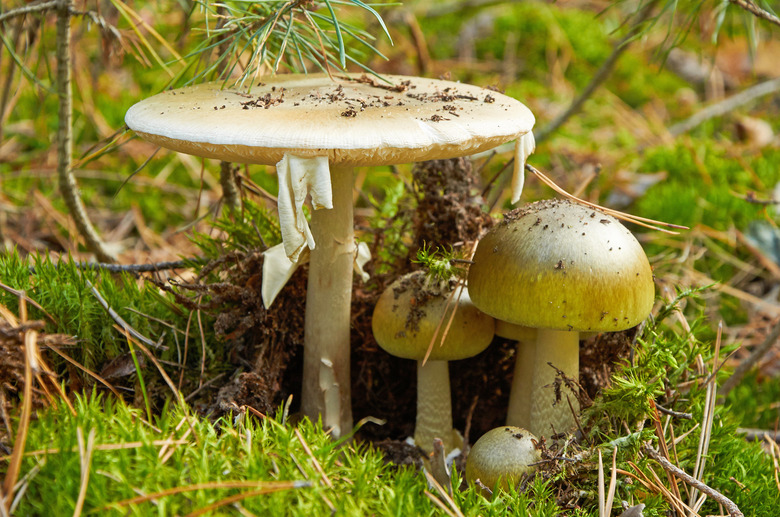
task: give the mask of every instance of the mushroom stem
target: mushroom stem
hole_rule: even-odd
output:
[[[302,396],[302,412],[314,421],[321,415],[323,427],[331,430],[332,436],[337,438],[351,431],[352,423],[350,372],[350,318],[353,264],[355,247],[354,242],[352,192],[353,179],[351,167],[330,167],[334,209],[312,211],[311,230],[316,246],[311,250],[305,316],[304,357]]]
[[[442,440],[445,451],[449,452],[453,447],[453,436],[450,383],[448,361],[440,360],[428,360],[424,365],[422,360],[417,362],[417,413],[414,437],[415,444],[428,453],[433,450],[433,439],[438,437]]]
[[[516,358],[509,398],[506,425],[530,429],[531,425],[531,411],[532,399],[531,395],[534,376],[535,362],[534,364],[535,343],[527,341],[517,341],[516,346]]]
[[[556,372],[548,363],[563,371],[568,376],[578,381],[579,373],[579,332],[543,329],[537,329],[536,348],[534,354],[534,375],[530,394],[531,402],[531,410],[529,430],[537,436],[550,436],[553,430],[557,433],[569,431],[575,425],[575,420],[566,398],[570,394],[566,389],[561,390],[562,401],[555,403],[555,391],[552,386],[555,380]],[[575,412],[579,410],[578,399],[571,400]]]

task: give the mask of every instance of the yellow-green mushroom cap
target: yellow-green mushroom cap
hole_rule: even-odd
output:
[[[444,316],[437,338],[429,357],[431,361],[446,361],[462,359],[476,355],[484,350],[491,343],[494,333],[494,319],[475,307],[465,288],[457,288],[449,308],[447,303],[450,290],[429,284],[424,271],[416,271],[400,278],[384,291],[376,304],[372,321],[373,333],[378,344],[391,355],[408,359],[421,360],[428,349],[437,327]],[[456,313],[443,344],[438,346],[459,295],[459,301]]]
[[[471,296],[476,306],[497,319],[524,326],[559,330],[600,332],[622,330],[636,325],[649,315],[654,300],[654,287],[651,267],[639,242],[618,220],[598,210],[565,200],[544,200],[526,206],[510,213],[481,240],[470,267],[468,283]]]
[[[523,475],[531,475],[536,467],[532,465],[541,460],[541,455],[536,446],[538,439],[528,431],[522,428],[511,426],[503,426],[491,430],[484,434],[472,447],[467,458],[465,474],[467,482],[474,483],[478,479],[487,487],[495,491],[497,485],[505,490],[519,482]]]

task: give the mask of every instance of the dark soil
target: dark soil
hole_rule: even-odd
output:
[[[413,434],[416,406],[416,369],[413,361],[392,357],[378,347],[371,332],[371,316],[378,296],[394,279],[413,268],[412,260],[420,247],[450,246],[467,257],[474,243],[494,222],[482,209],[482,201],[468,159],[454,159],[417,163],[413,173],[416,207],[413,212],[400,215],[410,219],[413,243],[406,256],[400,257],[390,273],[373,276],[367,285],[356,279],[353,288],[352,321],[352,380],[353,410],[355,422],[369,416],[387,421],[383,426],[366,423],[359,432],[360,438],[372,441],[388,453],[394,463],[417,463],[419,459],[401,440]],[[248,405],[263,413],[272,412],[293,393],[291,412],[298,411],[302,369],[303,325],[307,268],[301,268],[282,291],[270,310],[265,311],[260,300],[260,277],[262,257],[257,254],[234,258],[218,266],[229,270],[229,283],[205,284],[191,290],[203,294],[203,285],[209,293],[208,309],[220,307],[215,329],[229,344],[229,359],[238,372],[225,380],[215,400],[206,405],[216,415]],[[454,424],[471,443],[486,431],[504,422],[515,357],[515,343],[497,337],[491,346],[474,358],[450,363]],[[630,340],[621,333],[610,337],[595,337],[583,351],[581,383],[591,397],[608,381],[612,363],[627,356]]]

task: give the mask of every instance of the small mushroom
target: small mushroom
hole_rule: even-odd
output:
[[[531,391],[525,390],[531,405],[510,403],[510,407],[521,407],[523,411],[508,414],[507,424],[525,427],[538,436],[550,436],[552,429],[558,432],[569,431],[575,425],[572,412],[567,402],[556,404],[556,395],[552,387],[556,374],[550,363],[576,381],[579,375],[579,341],[581,332],[619,331],[635,326],[649,315],[654,299],[654,287],[651,267],[638,241],[618,220],[597,210],[565,200],[548,200],[537,202],[511,212],[480,241],[469,270],[468,284],[474,305],[497,319],[536,329],[535,349],[522,354],[534,362],[531,367],[523,366],[524,378],[514,377],[513,384],[530,381]],[[572,401],[573,408],[578,409],[578,401]]]
[[[494,334],[494,319],[478,310],[471,302],[466,287],[455,287],[455,280],[439,284],[430,280],[425,271],[416,271],[402,277],[389,286],[381,295],[374,310],[372,322],[373,333],[379,346],[392,355],[417,361],[418,382],[417,391],[417,412],[414,438],[416,444],[429,454],[433,450],[433,438],[441,438],[446,451],[452,450],[456,442],[452,426],[451,397],[448,361],[471,357],[483,351],[490,343]],[[442,343],[442,335],[449,324],[446,337]],[[430,356],[424,360],[430,347]]]
[[[493,492],[498,488],[507,491],[510,486],[514,486],[525,476],[533,474],[536,468],[534,464],[541,460],[541,454],[537,447],[538,439],[532,434],[523,428],[512,426],[502,426],[491,430],[484,434],[474,445],[471,449],[466,460],[465,478],[467,482],[474,483],[478,480]]]
[[[358,75],[344,75],[331,78],[323,74],[302,75],[292,74],[263,78],[261,83],[225,89],[221,83],[210,83],[169,90],[139,102],[128,110],[125,123],[141,137],[163,147],[190,154],[233,162],[275,165],[279,179],[278,209],[285,250],[291,261],[296,262],[306,246],[311,250],[306,306],[302,411],[311,418],[322,416],[323,425],[338,437],[352,429],[350,386],[350,312],[354,243],[352,195],[354,166],[386,165],[463,156],[483,151],[517,138],[515,176],[523,173],[523,161],[532,148],[533,114],[517,100],[480,87],[448,81],[389,75],[381,80]],[[310,229],[302,208],[309,194],[313,209]]]

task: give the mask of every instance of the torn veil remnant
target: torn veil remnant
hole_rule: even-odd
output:
[[[355,251],[352,210],[353,167],[384,165],[464,156],[484,151],[529,133],[535,120],[529,109],[515,99],[476,86],[424,78],[391,76],[380,79],[359,75],[288,75],[273,76],[249,87],[224,88],[218,82],[165,91],[129,108],[125,123],[141,137],[166,148],[199,156],[235,162],[276,165],[280,183],[279,210],[285,249],[291,261],[295,263],[306,246],[311,250],[306,310],[302,411],[308,416],[334,422],[333,411],[337,412],[342,433],[352,428],[349,365],[349,338],[352,273]],[[325,360],[333,364],[334,383],[340,395],[338,404],[327,402],[334,399],[329,388],[327,397],[320,386],[321,366]],[[303,216],[302,207],[307,191],[312,195],[313,207],[310,229]]]

